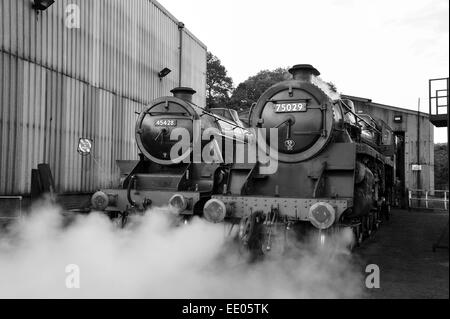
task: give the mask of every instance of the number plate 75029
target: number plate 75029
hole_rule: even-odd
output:
[[[307,103],[285,103],[281,104],[275,104],[275,112],[278,113],[298,112],[306,112],[307,110]]]

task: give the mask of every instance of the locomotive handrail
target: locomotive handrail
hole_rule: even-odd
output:
[[[184,118],[188,117],[192,119],[194,117],[188,115],[187,113],[176,112],[170,113],[172,112],[147,112],[145,113],[151,116],[155,116],[168,115],[168,114],[172,116],[178,116],[180,118]]]
[[[289,102],[300,101],[304,101],[308,102],[312,100],[311,98],[298,98],[294,99],[270,99],[266,101],[269,102],[274,103],[279,102]]]
[[[292,123],[296,121],[291,118],[289,118],[287,119],[276,126],[275,127],[275,128],[279,128],[285,124],[289,123],[293,124]]]
[[[234,141],[241,142],[245,144],[249,144],[249,142],[248,141],[235,138],[228,136],[224,134],[217,134],[217,135],[226,139]]]
[[[304,135],[319,135],[323,134],[323,131],[295,131],[294,134],[295,135],[299,136]]]
[[[136,175],[132,175],[130,180],[128,184],[127,191],[127,199],[130,204],[132,207],[136,207],[137,205],[137,204],[131,197],[131,192],[132,184],[136,181],[137,177]]]
[[[338,100],[347,108],[347,111],[353,115],[358,119],[363,122],[376,131],[381,134],[382,132],[375,127],[370,123],[354,112],[351,109],[342,99]]]
[[[229,120],[216,115],[199,106],[194,103],[190,102],[192,105],[200,109],[201,110],[203,115],[207,115],[212,117],[217,120],[222,121],[235,127],[235,128],[239,128],[244,130],[248,132],[248,133],[252,133],[249,129],[239,125],[234,122],[230,121]]]

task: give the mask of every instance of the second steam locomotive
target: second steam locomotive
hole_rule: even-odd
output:
[[[343,227],[352,228],[357,243],[377,227],[383,214],[388,215],[393,188],[394,162],[394,147],[392,130],[382,121],[374,119],[369,115],[358,114],[350,100],[342,100],[328,85],[319,79],[320,72],[310,65],[296,65],[290,71],[293,79],[275,84],[265,92],[251,109],[248,129],[239,119],[236,112],[228,109],[205,110],[192,103],[193,90],[185,88],[173,89],[174,96],[157,99],[140,115],[136,125],[136,142],[141,152],[139,162],[119,162],[123,176],[121,188],[98,191],[92,198],[93,209],[106,212],[113,217],[125,217],[132,213],[146,211],[149,207],[169,205],[179,214],[187,217],[197,215],[213,223],[228,223],[239,226],[239,236],[242,242],[256,252],[267,253],[272,249],[274,240],[286,237],[286,233],[293,232],[299,237],[312,232],[325,235]],[[251,145],[257,145],[254,162],[248,157],[243,161],[224,161],[226,150],[249,149]],[[175,131],[180,128],[191,134],[185,147],[175,148],[181,140]],[[198,138],[194,133],[195,125],[202,134],[211,127],[216,129],[209,140]],[[216,160],[197,162],[192,160],[198,152],[207,153]],[[273,173],[263,169],[268,156],[277,163]],[[260,135],[260,130],[275,132],[275,140],[271,134]],[[177,158],[174,162],[169,154],[175,154]],[[229,141],[233,147],[224,147]],[[195,149],[195,145],[200,145],[199,151]]]

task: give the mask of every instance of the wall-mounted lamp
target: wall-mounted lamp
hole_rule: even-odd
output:
[[[394,123],[402,123],[403,121],[403,116],[399,115],[395,115],[397,116],[394,116]]]
[[[53,0],[34,0],[32,6],[33,9],[39,11],[43,11],[47,10],[50,6],[54,4],[55,1]]]
[[[166,67],[167,68],[165,68],[158,73],[158,77],[161,79],[165,77],[172,72],[171,71],[170,69]]]

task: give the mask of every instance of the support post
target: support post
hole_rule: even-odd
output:
[[[408,193],[409,208],[413,207],[412,206],[412,198],[411,200],[412,196],[412,192],[410,189]]]
[[[182,70],[183,52],[183,31],[185,27],[184,23],[180,22],[178,23],[179,37],[179,77],[178,86],[181,87],[182,85]]]
[[[446,211],[448,206],[447,203],[447,191],[444,191],[444,207]]]

